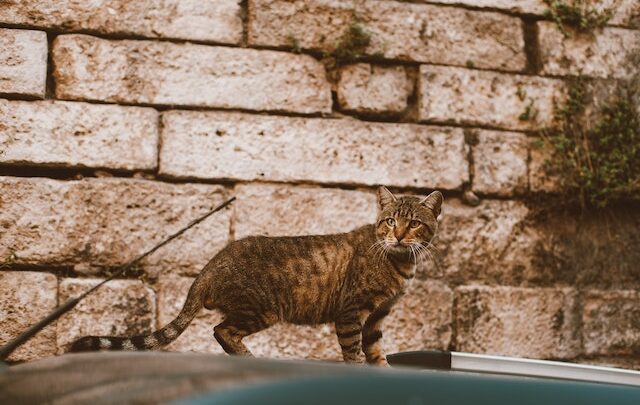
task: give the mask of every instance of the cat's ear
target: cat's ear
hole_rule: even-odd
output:
[[[380,210],[383,210],[387,205],[397,201],[397,199],[386,187],[382,186],[380,186],[377,191],[377,195],[378,203]]]
[[[420,203],[431,209],[433,212],[435,217],[439,219],[441,212],[441,207],[444,199],[442,193],[439,191],[434,191],[421,201]]]

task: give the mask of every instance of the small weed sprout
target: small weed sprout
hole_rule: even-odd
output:
[[[18,259],[18,257],[14,250],[10,248],[8,251],[7,255],[3,258],[1,263],[0,264],[0,269],[8,267],[15,263]]]
[[[535,102],[533,99],[529,99],[529,103],[526,105],[524,110],[519,116],[519,120],[523,121],[527,121],[534,120],[537,116],[538,111],[535,107]]]
[[[302,50],[298,39],[292,34],[288,34],[287,37],[287,41],[292,50],[292,52],[299,54]]]
[[[354,22],[349,25],[336,44],[335,49],[329,54],[335,59],[337,64],[342,64],[351,63],[356,61],[364,56],[366,48],[371,44],[371,35],[361,24]]]
[[[517,85],[516,94],[520,100],[520,101],[524,101],[525,100],[527,95],[526,90],[524,90],[521,84],[519,84]]]
[[[570,26],[575,28],[580,32],[591,32],[606,25],[609,20],[613,17],[614,12],[620,0],[616,0],[611,6],[600,11],[591,5],[589,0],[543,0],[548,7],[544,14],[546,17],[552,19],[557,25],[560,30],[565,36],[569,35],[565,27]]]
[[[570,84],[568,101],[565,105],[556,109],[553,128],[543,131],[542,143],[551,147],[551,158],[544,163],[547,173],[555,175],[561,178],[563,201],[569,205],[579,203],[583,210],[594,208],[605,208],[615,202],[640,202],[640,114],[634,102],[638,90],[637,83],[618,87],[612,100],[599,109],[596,121],[587,126],[584,119],[585,105],[589,97],[586,80],[578,78]]]

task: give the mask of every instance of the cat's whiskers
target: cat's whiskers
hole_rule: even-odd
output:
[[[380,249],[384,249],[385,241],[383,240],[376,240],[369,248],[367,251],[367,253],[371,252],[371,250],[374,250],[374,254],[376,254]]]
[[[426,255],[431,263],[435,266],[437,271],[440,272],[441,268],[439,263],[435,256],[435,255],[439,254],[439,251],[437,247],[430,242],[426,242],[428,243],[425,245],[420,244],[419,248],[421,253]]]
[[[368,252],[374,249],[374,256],[373,256],[375,265],[379,265],[382,261],[386,260],[387,250],[387,242],[384,240],[377,240],[368,250]]]
[[[414,242],[413,244],[412,242],[412,247],[415,251],[417,260],[416,261],[416,267],[418,264],[418,260],[419,260],[421,264],[422,260],[422,255],[421,250],[422,246],[420,242]]]

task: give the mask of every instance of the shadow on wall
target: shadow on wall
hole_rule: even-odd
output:
[[[640,232],[640,213],[637,206],[627,205],[589,214],[579,217],[557,214],[547,216],[544,221],[540,221],[537,227],[544,236],[535,246],[533,266],[538,269],[539,279],[535,280],[544,283],[553,282],[578,286],[596,286],[600,288],[626,288],[637,287],[640,282]]]

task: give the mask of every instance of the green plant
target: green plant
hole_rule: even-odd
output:
[[[364,56],[366,48],[371,44],[371,34],[360,24],[356,22],[352,22],[346,29],[339,39],[330,55],[335,58],[337,64],[342,64],[354,62]]]
[[[292,34],[288,34],[287,37],[287,41],[289,45],[294,53],[301,53],[301,47],[298,39]]]
[[[13,264],[17,261],[18,257],[13,249],[9,248],[8,251],[7,255],[2,259],[2,262],[0,262],[0,269],[7,267]]]
[[[538,111],[537,110],[534,105],[534,100],[530,99],[528,104],[526,105],[524,110],[519,116],[519,120],[524,121],[534,120],[537,116]]]
[[[589,91],[587,83],[584,79],[577,79],[570,83],[568,100],[562,107],[556,108],[553,128],[543,131],[543,143],[551,147],[551,157],[545,164],[547,172],[559,176],[562,186],[563,201],[568,204],[579,203],[583,209],[596,208],[604,208],[615,202],[628,201],[640,201],[640,115],[634,101],[638,91],[637,85],[619,86],[614,93],[614,97],[595,112],[595,120],[588,124],[585,115]]]
[[[526,98],[527,94],[525,90],[523,88],[521,84],[519,84],[517,85],[516,94],[520,100],[520,101],[524,101]]]
[[[614,12],[618,5],[619,0],[615,1],[611,6],[600,10],[591,5],[592,0],[543,0],[548,7],[545,13],[545,17],[552,19],[564,35],[568,36],[565,26],[571,26],[581,32],[590,32],[605,25],[612,17]]]

